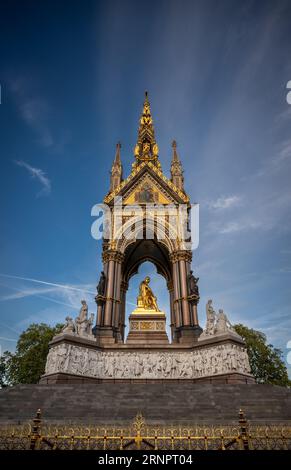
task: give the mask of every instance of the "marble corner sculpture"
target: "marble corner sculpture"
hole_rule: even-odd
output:
[[[199,324],[197,307],[200,299],[198,284],[199,279],[191,271],[192,252],[189,238],[186,244],[181,234],[181,213],[177,208],[181,206],[186,207],[186,220],[191,208],[190,199],[184,188],[184,174],[176,143],[172,142],[172,158],[169,179],[163,172],[159,158],[159,149],[156,141],[149,101],[146,93],[139,125],[137,142],[134,148],[134,160],[130,174],[124,179],[121,158],[121,144],[117,144],[116,153],[111,170],[110,189],[104,199],[114,236],[104,235],[102,256],[103,267],[97,287],[96,301],[97,307],[95,326],[93,326],[94,314],[89,315],[86,301],[82,300],[79,315],[74,319],[70,316],[66,316],[66,323],[61,333],[52,339],[47,360],[45,374],[41,379],[41,383],[63,383],[117,381],[129,382],[158,381],[198,381],[228,383],[254,383],[244,342],[235,331],[223,309],[216,313],[212,305],[212,300],[208,301],[206,309],[206,326],[204,332]],[[159,303],[149,276],[140,283],[136,307],[129,316],[129,332],[125,338],[126,306],[126,296],[130,280],[144,261],[151,261],[166,281],[169,294],[170,340],[166,328],[166,313],[159,309]],[[168,207],[170,216],[161,218],[158,212]],[[116,210],[120,213],[121,226],[115,227]],[[115,200],[123,201],[116,209]]]

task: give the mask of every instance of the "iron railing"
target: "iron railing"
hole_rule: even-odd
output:
[[[214,426],[195,425],[191,426],[163,425],[147,425],[142,414],[138,414],[130,425],[121,426],[49,425],[42,421],[40,409],[31,424],[0,427],[0,450],[90,450],[193,450],[291,450],[291,426],[281,425],[262,426],[249,424],[242,410],[239,411],[238,425]]]

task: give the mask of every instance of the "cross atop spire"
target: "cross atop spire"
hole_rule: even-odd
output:
[[[150,161],[160,167],[160,164],[158,160],[158,154],[159,150],[155,138],[153,123],[148,96],[148,92],[145,90],[145,96],[142,113],[139,122],[138,138],[137,143],[134,150],[134,154],[138,164],[144,161]]]

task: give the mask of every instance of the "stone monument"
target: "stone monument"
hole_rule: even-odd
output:
[[[75,320],[68,316],[62,332],[51,340],[45,374],[41,379],[41,383],[109,382],[113,381],[132,382],[197,381],[227,383],[249,383],[255,381],[251,375],[246,347],[242,339],[234,330],[223,310],[215,312],[210,299],[207,304],[205,332],[199,325],[197,308],[200,298],[197,278],[191,269],[192,255],[192,236],[189,218],[191,208],[190,199],[185,190],[182,164],[177,152],[177,143],[173,141],[172,148],[171,177],[167,178],[162,170],[148,97],[146,93],[139,125],[137,142],[134,148],[134,160],[131,171],[127,178],[123,178],[123,169],[121,161],[121,144],[117,143],[115,156],[111,171],[110,188],[104,199],[107,229],[104,233],[102,258],[103,267],[97,287],[96,301],[97,307],[96,323],[93,328],[93,313],[89,317],[87,302],[82,299],[80,313]],[[166,313],[159,309],[157,299],[150,285],[150,278],[146,277],[140,284],[136,307],[129,315],[129,334],[125,338],[126,314],[126,295],[132,276],[138,273],[139,266],[145,261],[151,261],[159,274],[165,278],[169,294],[170,340],[166,331]]]

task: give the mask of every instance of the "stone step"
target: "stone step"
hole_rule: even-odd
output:
[[[243,408],[248,419],[253,422],[286,423],[291,423],[291,390],[286,388],[267,385],[231,385],[183,383],[158,384],[120,384],[114,383],[86,384],[22,385],[0,390],[0,423],[11,422],[26,422],[34,416],[37,409],[41,407],[44,420],[50,422],[87,422],[99,424],[118,422],[122,423],[131,421],[138,412],[142,412],[148,422],[173,423],[237,423],[238,409]]]

